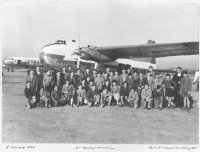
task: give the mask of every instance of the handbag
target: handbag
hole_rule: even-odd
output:
[[[189,98],[190,104],[190,108],[193,108],[193,105],[194,101],[192,95],[189,95],[188,100]]]

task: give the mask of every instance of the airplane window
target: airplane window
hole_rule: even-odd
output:
[[[56,43],[60,43],[60,40],[57,40]]]

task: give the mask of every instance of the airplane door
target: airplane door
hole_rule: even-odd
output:
[[[17,60],[17,64],[20,65],[21,64],[21,60]]]

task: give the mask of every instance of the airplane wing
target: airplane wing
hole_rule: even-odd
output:
[[[185,42],[181,43],[177,43],[159,44],[149,44],[139,45],[119,46],[99,47],[95,47],[95,51],[97,51],[102,54],[112,59],[125,58],[141,58],[150,57],[154,58],[159,57],[173,56],[184,55],[192,55],[199,54],[199,42]]]

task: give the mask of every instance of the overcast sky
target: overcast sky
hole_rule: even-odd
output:
[[[198,7],[194,5],[150,4],[142,4],[117,2],[115,3],[5,3],[3,6],[3,59],[12,56],[37,57],[43,46],[47,44],[52,43],[61,38],[68,39],[78,39],[78,35],[80,32],[81,42],[81,46],[92,45],[101,46],[124,45],[142,44],[146,43],[148,39],[154,40],[158,43],[183,42],[190,41],[198,41]],[[197,63],[193,63],[194,65],[198,65]],[[175,59],[171,58],[169,59],[173,60]]]

